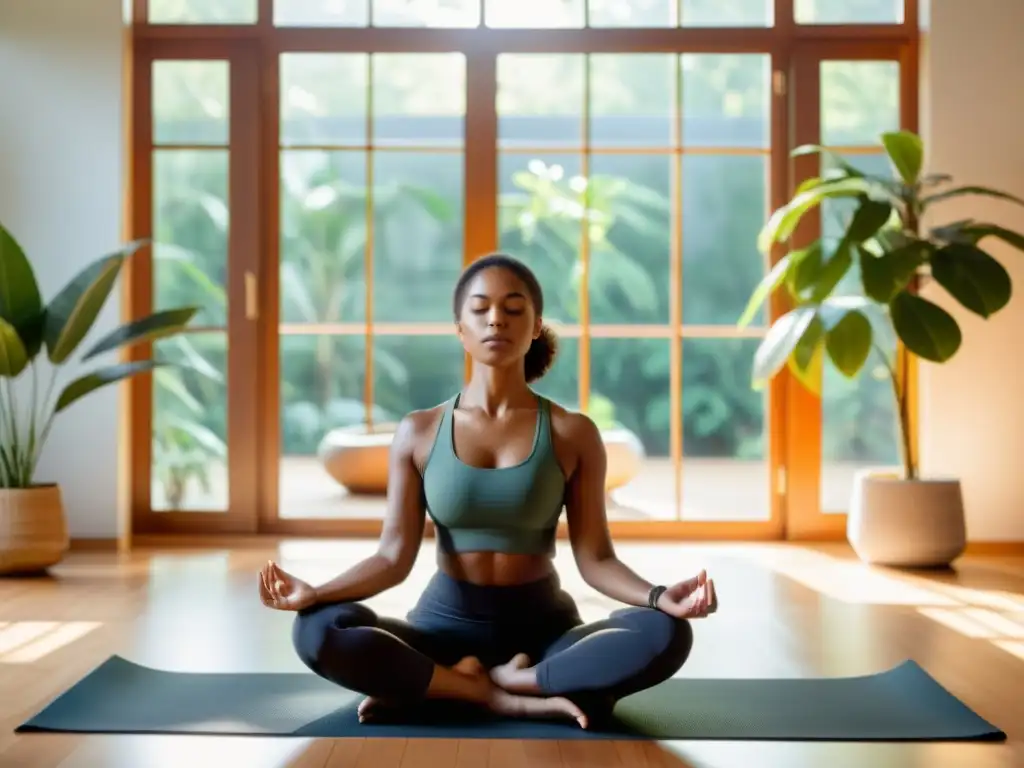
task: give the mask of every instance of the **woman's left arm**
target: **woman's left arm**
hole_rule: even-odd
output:
[[[564,433],[567,443],[575,447],[576,465],[567,486],[566,509],[571,546],[576,564],[584,581],[598,592],[628,605],[647,606],[653,585],[619,560],[614,550],[607,521],[605,484],[607,468],[607,455],[600,431],[589,417],[582,414],[565,414]],[[713,586],[703,573],[698,576],[673,584],[657,600],[656,607],[679,618],[704,616],[718,608]]]

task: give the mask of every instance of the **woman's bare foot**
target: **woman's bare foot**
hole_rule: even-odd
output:
[[[513,694],[503,690],[497,689],[489,705],[490,710],[498,714],[519,718],[549,719],[574,719],[584,730],[589,726],[589,720],[586,714],[573,702],[563,697],[543,697]]]
[[[513,694],[498,687],[480,661],[473,657],[466,657],[450,668],[439,667],[432,684],[434,691],[428,691],[428,698],[455,699],[469,702],[483,707],[494,713],[514,717],[548,719],[572,719],[577,721],[581,727],[588,728],[589,720],[580,708],[568,699],[561,697],[543,697]],[[360,722],[380,721],[386,717],[392,718],[403,708],[401,703],[367,697],[359,706],[358,710]]]
[[[510,693],[535,695],[541,692],[537,682],[535,670],[531,668],[529,658],[524,652],[516,655],[507,663],[493,668],[490,672],[490,676],[494,683],[504,690]]]
[[[366,697],[359,705],[357,711],[359,722],[364,723],[395,719],[395,715],[401,710],[401,705],[384,699],[380,699],[373,697]]]
[[[579,707],[564,697],[541,697],[520,695],[501,689],[492,677],[494,670],[489,674],[480,661],[473,657],[466,657],[458,662],[452,669],[472,680],[483,690],[487,691],[486,699],[482,702],[493,713],[514,717],[537,718],[574,719],[585,729],[588,725],[588,718]],[[529,666],[529,659],[523,654],[519,654],[505,666],[514,665],[519,668]]]

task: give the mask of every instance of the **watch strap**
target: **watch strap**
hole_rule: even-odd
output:
[[[650,591],[648,597],[648,607],[652,609],[657,609],[657,603],[663,593],[667,591],[667,587],[663,585],[655,585]]]

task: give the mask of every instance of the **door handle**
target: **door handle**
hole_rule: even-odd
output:
[[[257,278],[254,272],[250,271],[245,272],[245,309],[246,319],[255,321],[258,317],[258,289]]]

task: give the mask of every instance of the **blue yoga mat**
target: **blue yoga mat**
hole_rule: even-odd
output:
[[[20,732],[53,732],[244,735],[312,737],[359,737],[531,739],[661,739],[890,741],[1005,740],[1006,734],[977,715],[911,660],[874,675],[840,678],[779,679],[673,679],[618,702],[613,722],[597,730],[584,730],[571,723],[504,719],[483,714],[457,717],[434,703],[402,723],[360,724],[355,714],[361,695],[337,687],[309,673],[183,673],[152,669],[113,655],[16,730]]]

